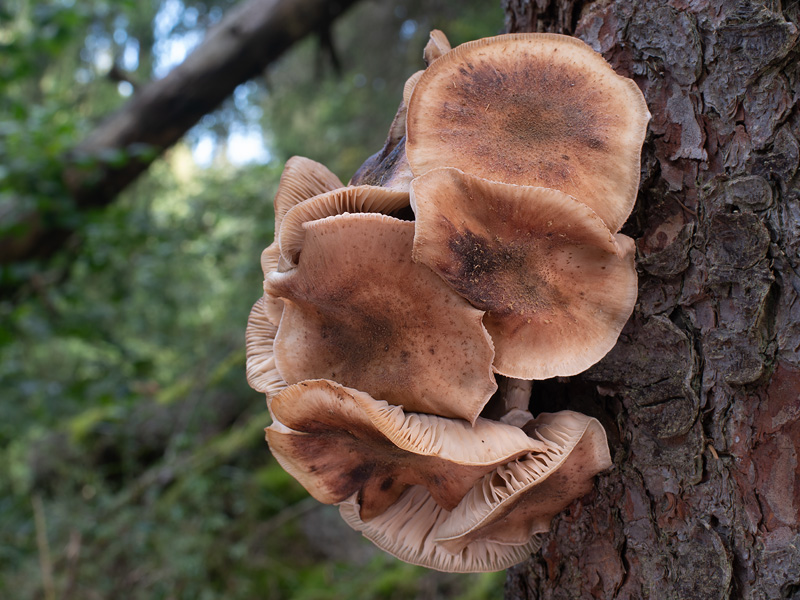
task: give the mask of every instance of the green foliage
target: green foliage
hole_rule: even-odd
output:
[[[115,20],[124,19],[133,33],[141,11],[136,2],[126,1],[112,4],[98,0],[76,3],[54,0],[35,2],[19,0],[4,7],[0,20],[0,171],[0,236],[3,254],[16,255],[17,250],[26,247],[26,236],[30,230],[44,227],[74,228],[84,221],[63,181],[64,157],[89,130],[91,119],[108,113],[122,101],[114,83],[99,72],[106,54],[109,61],[116,49],[109,31]],[[0,286],[27,279],[36,265],[10,264],[0,270]],[[95,47],[98,39],[108,43]]]
[[[475,1],[454,3],[441,0],[400,0],[386,3],[364,2],[355,6],[349,17],[336,22],[333,38],[344,70],[338,76],[328,64],[320,59],[318,43],[314,40],[307,40],[286,57],[268,77],[268,95],[264,103],[266,127],[273,132],[274,148],[281,161],[298,154],[323,162],[346,182],[366,158],[381,149],[401,98],[406,79],[424,67],[422,52],[431,28],[443,29],[453,45],[501,33],[503,15],[498,2]],[[307,65],[314,63],[316,55],[318,67],[310,72]]]
[[[444,575],[404,564],[380,552],[342,525],[334,509],[317,504],[270,456],[261,431],[270,423],[262,395],[249,390],[244,377],[244,328],[251,305],[261,295],[260,251],[272,241],[273,197],[284,158],[295,152],[324,161],[346,180],[366,157],[380,148],[400,97],[404,79],[422,66],[420,55],[430,26],[442,27],[455,42],[498,32],[502,15],[495,3],[364,3],[336,26],[335,39],[345,70],[339,79],[327,68],[320,79],[314,79],[315,43],[304,44],[270,72],[263,121],[279,160],[264,166],[197,168],[185,146],[175,148],[104,212],[78,212],[61,181],[65,155],[99,119],[125,100],[97,57],[107,51],[117,63],[134,39],[138,48],[138,65],[125,75],[133,81],[147,81],[157,58],[153,16],[168,2],[20,0],[0,6],[0,245],[23,238],[32,212],[57,223],[80,226],[82,244],[61,251],[47,271],[36,265],[16,265],[32,282],[25,296],[0,301],[0,598],[205,598],[394,599],[459,597],[471,600],[500,597],[504,574]],[[228,3],[187,3],[171,30],[179,34],[208,25]],[[218,122],[234,122],[242,115],[230,110]],[[124,152],[108,155],[109,163],[127,160]],[[325,541],[312,534],[328,531]]]

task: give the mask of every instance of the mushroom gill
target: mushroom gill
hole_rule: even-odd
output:
[[[524,427],[526,432],[548,445],[548,451],[525,455],[500,467],[477,483],[453,511],[449,519],[439,527],[436,533],[436,541],[453,552],[458,552],[478,539],[508,544],[521,544],[535,534],[548,532],[552,518],[576,500],[592,490],[594,476],[612,465],[604,428],[596,419],[571,411],[562,411],[557,413],[543,413]]]
[[[270,410],[278,426],[267,428],[267,439],[274,456],[315,498],[326,503],[339,503],[357,492],[361,518],[368,520],[380,515],[411,485],[426,487],[440,506],[452,510],[479,479],[499,466],[524,455],[550,452],[550,442],[530,438],[519,428],[480,418],[472,425],[463,420],[408,412],[356,390],[325,380],[312,380],[293,385],[273,398]]]
[[[295,206],[308,199],[345,186],[340,180],[322,164],[302,156],[295,156],[286,161],[273,202],[275,215],[274,227],[275,237],[271,245],[262,252],[261,259],[262,270],[265,278],[272,272],[285,269],[285,262],[280,255],[279,234],[284,216]],[[267,317],[275,326],[279,323],[284,303],[265,292],[263,303]]]
[[[296,266],[298,258],[302,250],[305,234],[304,223],[346,213],[379,213],[389,215],[396,215],[409,205],[409,196],[407,191],[400,191],[375,186],[361,185],[359,186],[349,186],[318,195],[297,204],[286,213],[280,227],[278,237],[281,257],[284,262],[278,270],[285,271]]]
[[[268,402],[277,393],[284,389],[287,385],[276,369],[274,357],[273,346],[277,328],[267,316],[267,299],[263,297],[256,302],[251,311],[246,330],[246,375],[249,385],[255,390],[266,394]]]
[[[364,517],[357,492],[339,504],[340,512],[347,523],[384,550],[405,561],[443,571],[464,572],[501,570],[517,563],[539,548],[542,534],[548,531],[551,519],[575,500],[591,490],[593,476],[611,465],[604,431],[597,420],[565,410],[559,413],[542,415],[527,425],[525,429],[545,445],[545,450],[537,450],[501,465],[474,484],[455,509],[448,510],[438,502],[430,489],[419,485],[408,487],[388,509],[372,518]]]
[[[500,571],[524,560],[541,547],[541,538],[537,535],[531,536],[525,543],[517,545],[494,542],[490,540],[476,540],[457,552],[451,552],[435,540],[435,531],[451,517],[450,513],[439,505],[424,487],[414,486],[407,489],[389,509],[371,520],[362,519],[356,494],[339,504],[340,514],[347,524],[386,552],[406,562],[441,571],[462,573]]]
[[[275,232],[280,231],[282,221],[287,212],[300,203],[315,196],[344,187],[344,185],[337,176],[320,163],[301,156],[294,156],[287,161],[282,173],[274,201],[275,213]]]

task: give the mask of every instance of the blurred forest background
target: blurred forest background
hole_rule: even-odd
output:
[[[244,329],[251,305],[261,294],[260,252],[273,239],[272,200],[284,160],[297,153],[326,163],[344,182],[383,142],[407,77],[423,66],[421,52],[431,27],[443,29],[454,44],[500,32],[504,22],[500,3],[477,0],[362,0],[334,23],[331,34],[340,68],[314,35],[295,45],[259,77],[241,85],[217,111],[208,115],[106,208],[79,212],[63,181],[64,158],[102,119],[127,102],[148,81],[166,76],[225,14],[234,2],[178,0],[12,0],[0,3],[0,250],[7,250],[27,224],[21,216],[36,210],[77,232],[49,260],[4,260],[0,277],[0,598],[90,599],[101,598],[458,598],[475,599],[501,597],[504,574],[444,575],[394,561],[342,526],[334,508],[320,506],[271,459],[261,430],[269,423],[263,395],[250,391],[244,377]],[[122,162],[130,157],[112,154],[104,160]]]

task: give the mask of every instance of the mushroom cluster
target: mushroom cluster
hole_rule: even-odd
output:
[[[633,309],[637,291],[633,241],[618,232],[633,207],[638,186],[640,153],[649,116],[642,94],[633,82],[616,74],[598,54],[574,38],[544,34],[501,35],[451,48],[444,34],[434,30],[423,54],[428,67],[410,78],[384,147],[363,165],[346,186],[324,166],[299,156],[288,160],[275,199],[276,241],[263,252],[264,293],[252,309],[247,330],[247,378],[253,388],[266,394],[272,421],[266,436],[275,459],[319,501],[337,505],[345,521],[384,550],[408,562],[440,570],[461,572],[501,570],[535,552],[553,517],[591,489],[593,476],[611,465],[605,432],[597,420],[571,411],[530,415],[527,396],[520,406],[507,405],[498,421],[487,417],[487,404],[497,391],[496,374],[522,381],[572,375],[593,365],[611,349]]]

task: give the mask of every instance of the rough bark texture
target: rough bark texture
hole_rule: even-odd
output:
[[[74,151],[64,170],[64,179],[79,210],[104,206],[145,170],[154,159],[175,143],[204,115],[214,110],[240,84],[258,75],[294,43],[310,34],[326,32],[334,19],[358,0],[250,0],[234,7],[187,59],[163,78],[149,83],[118,111],[97,127]],[[10,240],[0,240],[0,264],[49,256],[60,249],[72,231],[64,225],[49,226],[46,216],[31,214],[25,219],[28,229],[26,235]]]
[[[596,490],[558,517],[540,555],[508,572],[507,599],[641,598],[714,600],[728,598],[767,599],[800,598],[800,277],[800,108],[799,3],[764,0],[631,0],[505,0],[510,31],[554,31],[576,35],[601,52],[618,72],[634,79],[644,91],[653,117],[642,158],[642,178],[637,206],[624,231],[636,239],[640,292],[636,310],[614,351],[590,371],[569,380],[535,384],[531,409],[576,408],[601,419],[608,431],[616,466],[598,478]]]

